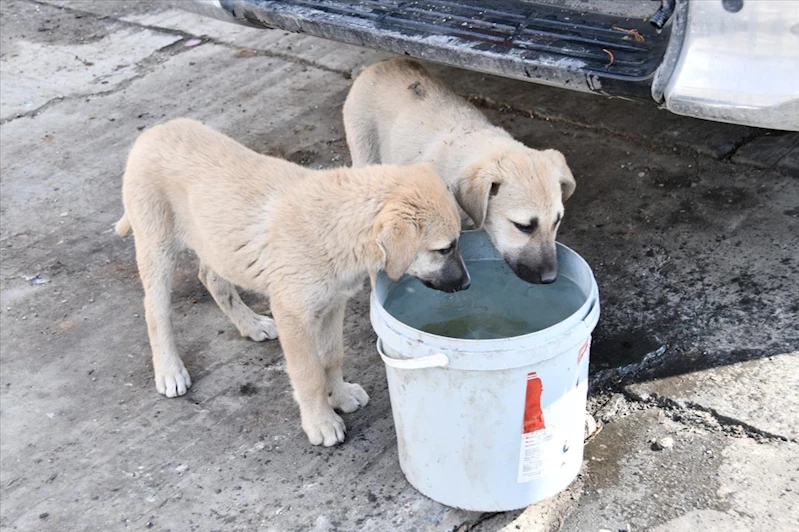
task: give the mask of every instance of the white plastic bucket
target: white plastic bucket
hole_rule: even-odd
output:
[[[378,336],[377,348],[385,364],[402,471],[410,483],[423,494],[447,506],[476,511],[504,511],[522,508],[561,492],[574,480],[582,464],[590,339],[599,316],[598,288],[589,266],[577,253],[558,243],[559,275],[564,275],[581,287],[586,301],[574,314],[553,326],[531,334],[511,338],[484,340],[455,339],[430,334],[402,324],[382,307],[393,283],[381,273],[371,296],[370,320]],[[459,247],[467,263],[478,260],[502,260],[484,232],[464,232]]]

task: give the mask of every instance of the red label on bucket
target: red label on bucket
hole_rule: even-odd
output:
[[[590,334],[589,336],[581,347],[579,351],[578,358],[578,364],[581,362],[590,344],[591,338]]]
[[[541,403],[541,397],[543,389],[542,381],[535,372],[530,372],[527,377],[525,404],[523,423],[523,434],[534,432],[545,428],[545,423]]]

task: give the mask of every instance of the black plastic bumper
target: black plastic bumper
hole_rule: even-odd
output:
[[[669,27],[660,32],[645,20],[590,13],[516,0],[456,0],[383,1],[299,0],[219,0],[222,7],[236,22],[258,27],[277,28],[406,55],[459,67],[515,78],[580,90],[613,95],[649,98],[652,79],[663,58],[669,38]],[[187,3],[181,2],[182,7],[191,8]]]

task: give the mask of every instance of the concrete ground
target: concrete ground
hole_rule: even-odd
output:
[[[177,116],[197,117],[256,150],[318,168],[349,163],[339,112],[355,69],[383,57],[381,53],[278,31],[253,30],[198,17],[148,2],[3,0],[0,33],[0,194],[0,336],[2,356],[0,371],[1,530],[434,530],[693,531],[796,530],[799,526],[799,247],[799,136],[676,117],[649,105],[585,95],[436,66],[434,71],[529,146],[563,150],[579,183],[559,238],[584,256],[595,270],[604,305],[591,352],[592,389],[589,405],[598,427],[587,443],[583,471],[569,491],[517,513],[477,514],[446,508],[415,492],[400,472],[383,367],[375,352],[366,289],[349,304],[345,331],[348,354],[344,372],[367,388],[372,400],[364,410],[345,416],[349,431],[345,445],[332,449],[311,447],[302,433],[278,342],[258,344],[241,338],[199,283],[193,257],[182,262],[174,292],[174,314],[180,348],[195,383],[186,397],[166,400],[154,388],[132,241],[118,238],[110,229],[121,213],[120,181],[127,152],[140,130]],[[247,300],[263,313],[267,303],[252,294]]]

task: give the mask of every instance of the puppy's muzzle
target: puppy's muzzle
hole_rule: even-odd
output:
[[[549,284],[553,282],[557,279],[557,269],[534,269],[522,264],[511,266],[517,276],[528,283],[537,284]]]
[[[522,262],[518,262],[506,261],[517,276],[528,283],[537,284],[549,284],[553,282],[557,279],[557,262],[554,258],[552,261],[547,261],[541,264],[534,266],[530,266]]]
[[[548,284],[552,283],[557,279],[558,271],[558,266],[556,246],[554,241],[548,244],[534,243],[528,244],[518,255],[504,255],[505,261],[519,278],[529,283],[536,284]]]
[[[420,279],[425,286],[438,290],[451,293],[470,288],[471,280],[462,258],[459,252],[455,251],[450,256],[439,271],[437,276],[427,279]]]

